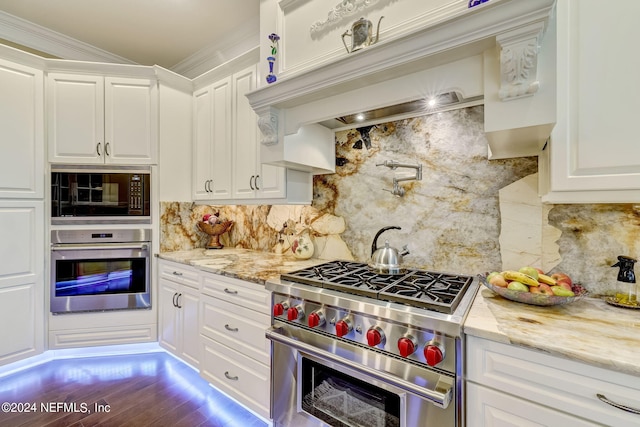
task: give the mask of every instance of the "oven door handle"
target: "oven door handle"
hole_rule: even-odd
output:
[[[119,244],[105,243],[100,245],[90,244],[51,244],[51,251],[57,251],[86,250],[104,250],[135,249],[149,251],[149,243],[133,244]]]
[[[417,395],[431,402],[435,405],[441,408],[447,408],[451,401],[452,397],[452,388],[449,384],[441,390],[431,390],[417,385],[396,376],[374,369],[369,369],[357,363],[335,356],[334,354],[297,340],[288,337],[280,332],[281,328],[272,327],[266,330],[266,338],[305,353],[346,366],[367,376],[372,377],[395,386],[412,394]]]

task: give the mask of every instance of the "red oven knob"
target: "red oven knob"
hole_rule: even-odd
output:
[[[397,345],[401,356],[403,357],[407,357],[414,353],[416,345],[413,338],[409,336],[404,336],[406,337],[401,337],[398,341]]]
[[[317,326],[321,326],[325,324],[325,319],[323,313],[320,311],[316,311],[311,313],[310,313],[308,317],[308,326],[312,328]]]
[[[352,328],[351,323],[347,318],[340,320],[335,324],[336,335],[339,337],[342,337],[346,335],[350,332]]]
[[[289,308],[287,311],[287,318],[290,322],[291,321],[297,320],[303,317],[304,313],[303,309],[301,305],[297,305],[299,306]]]
[[[284,301],[280,303],[276,303],[273,307],[273,313],[274,317],[277,317],[283,315],[285,311],[289,308],[289,304],[285,301]]]
[[[372,327],[367,331],[366,336],[368,345],[373,347],[378,345],[381,344],[384,338],[384,332],[378,327]]]
[[[426,361],[429,366],[435,366],[444,360],[444,350],[436,343],[429,343],[424,348],[424,354]]]

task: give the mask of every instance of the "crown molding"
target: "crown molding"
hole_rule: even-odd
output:
[[[259,45],[259,32],[260,26],[259,17],[255,17],[238,28],[234,31],[227,34],[219,40],[202,49],[170,68],[174,72],[187,77],[193,79],[253,49]]]
[[[62,59],[97,62],[128,64],[135,64],[135,62],[96,47],[9,14],[0,10],[0,37],[14,43],[34,49]]]

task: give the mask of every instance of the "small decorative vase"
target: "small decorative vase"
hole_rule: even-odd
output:
[[[277,79],[273,71],[276,58],[273,56],[266,57],[269,64],[269,73],[266,78],[267,83],[272,84],[270,83],[274,83]]]
[[[312,241],[308,233],[304,233],[295,237],[291,246],[292,251],[294,256],[298,259],[304,260],[308,259],[312,257],[314,253],[314,246]]]
[[[233,226],[234,222],[232,221],[226,221],[212,225],[206,222],[198,222],[198,228],[202,231],[210,236],[209,240],[205,248],[208,249],[221,249],[224,247],[219,240],[220,236],[229,230]]]

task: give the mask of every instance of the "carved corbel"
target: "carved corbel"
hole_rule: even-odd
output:
[[[501,83],[498,96],[501,100],[505,101],[533,95],[538,91],[539,87],[537,72],[539,47],[544,33],[545,23],[539,22],[511,32],[498,35],[496,41],[500,47]]]
[[[269,146],[270,145],[274,145],[278,143],[278,134],[279,112],[273,108],[269,108],[258,113],[258,126],[262,134],[261,144]]]

